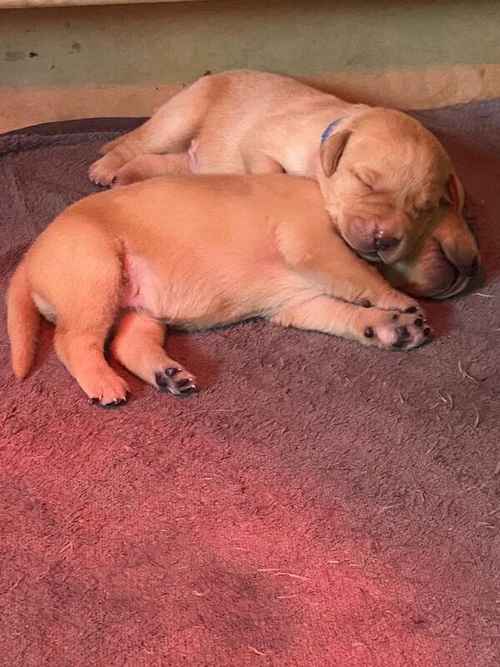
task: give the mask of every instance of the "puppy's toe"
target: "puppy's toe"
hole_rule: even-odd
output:
[[[106,377],[102,377],[96,382],[94,387],[89,391],[87,388],[86,390],[89,395],[89,402],[92,404],[97,404],[102,407],[109,408],[115,408],[127,402],[129,390],[128,385],[125,380],[113,372],[110,372]]]
[[[112,166],[107,155],[92,164],[89,169],[89,179],[95,184],[101,186],[111,186],[116,175],[117,169]]]
[[[364,333],[365,337],[369,338],[371,343],[375,344],[383,349],[402,350],[409,350],[419,346],[431,340],[432,336],[432,331],[421,314],[413,313],[386,313],[384,317],[374,326],[367,327]]]
[[[180,366],[172,366],[155,373],[155,379],[157,388],[161,391],[167,391],[176,396],[185,397],[198,392],[199,388],[194,377],[190,373]]]
[[[89,404],[97,404],[101,407],[108,409],[112,409],[120,406],[126,403],[129,397],[125,396],[121,398],[115,398],[107,402],[103,402],[103,400],[96,397],[89,399]]]

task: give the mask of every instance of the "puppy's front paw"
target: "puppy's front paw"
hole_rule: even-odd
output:
[[[377,311],[371,323],[367,324],[363,331],[364,344],[374,345],[382,349],[395,350],[409,350],[419,346],[431,340],[432,334],[431,330],[421,313],[402,313],[394,311]]]
[[[94,184],[102,186],[110,186],[113,182],[119,169],[123,162],[111,155],[106,155],[92,164],[89,169],[89,178]]]
[[[198,392],[199,388],[194,377],[190,373],[180,366],[172,366],[155,373],[155,380],[157,388],[161,391],[167,391],[177,396],[185,397]]]

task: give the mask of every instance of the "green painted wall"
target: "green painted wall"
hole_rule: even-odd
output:
[[[235,0],[202,2],[45,9],[0,10],[0,86],[50,86],[96,84],[130,84],[189,81],[207,70],[218,71],[229,68],[250,67],[300,75],[314,75],[334,71],[419,67],[430,65],[500,63],[500,0],[393,1],[385,0],[312,0],[292,3],[281,0]]]

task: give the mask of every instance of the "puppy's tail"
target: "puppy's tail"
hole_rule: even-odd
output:
[[[40,321],[40,316],[32,297],[26,269],[25,261],[18,266],[12,277],[7,294],[7,325],[11,348],[11,361],[14,374],[21,379],[27,376],[32,365],[35,354],[37,338]]]

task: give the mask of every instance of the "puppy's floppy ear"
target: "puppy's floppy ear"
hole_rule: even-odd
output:
[[[352,133],[350,130],[342,130],[344,131],[335,132],[322,143],[320,149],[320,157],[323,170],[326,177],[330,177],[336,169],[347,142]]]
[[[479,270],[480,258],[477,243],[473,235],[462,216],[451,207],[445,214],[434,230],[432,235],[439,244],[442,252],[451,264],[462,274],[471,277]]]
[[[451,173],[449,177],[446,186],[446,190],[445,199],[457,213],[461,214],[463,209],[465,196],[464,193],[464,188],[455,173]]]

